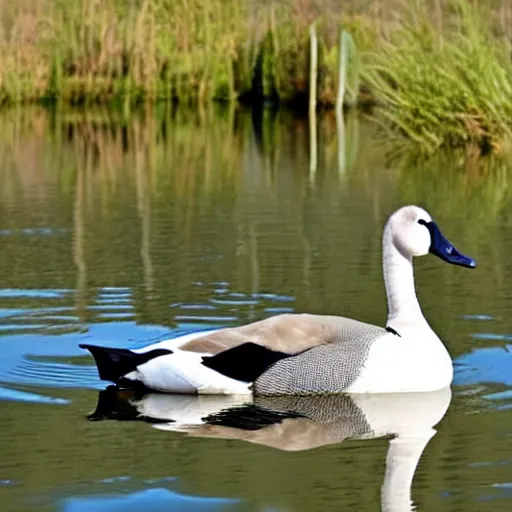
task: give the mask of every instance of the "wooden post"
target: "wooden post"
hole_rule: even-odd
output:
[[[347,35],[345,31],[341,28],[340,35],[339,60],[338,83],[338,88],[336,104],[336,115],[342,115],[344,98],[345,96],[346,85],[348,66],[348,46]]]
[[[338,170],[340,174],[344,174],[346,170],[346,161],[345,154],[346,150],[345,145],[345,130],[343,114],[343,107],[345,95],[348,66],[348,34],[341,28],[340,35],[339,58],[338,85],[338,89],[336,103],[336,119],[338,146]]]

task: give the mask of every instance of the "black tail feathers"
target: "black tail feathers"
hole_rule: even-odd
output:
[[[112,348],[83,344],[79,344],[80,348],[89,350],[94,358],[97,366],[100,379],[108,381],[116,382],[124,376],[134,370],[139,366],[147,362],[152,359],[163,355],[172,354],[172,350],[158,349],[143,353],[136,353],[126,349]]]
[[[117,419],[117,417],[121,415],[124,417],[131,417],[136,416],[136,410],[134,406],[123,408],[122,414],[119,413],[119,389],[115,384],[111,384],[99,392],[97,405],[95,411],[86,417],[91,421],[96,421],[108,419]],[[126,393],[132,393],[131,390],[127,390]],[[127,399],[125,403],[130,403]]]
[[[154,424],[174,421],[170,419],[151,418],[147,416],[141,415],[134,402],[143,399],[145,393],[138,390],[121,388],[114,384],[110,384],[103,390],[99,392],[97,405],[95,411],[87,416],[87,419],[91,421],[111,420],[124,421],[142,421]]]

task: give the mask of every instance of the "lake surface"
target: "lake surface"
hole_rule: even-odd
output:
[[[385,323],[386,308],[381,269],[381,231],[388,215],[401,204],[414,203],[427,207],[455,247],[478,260],[474,271],[447,265],[432,256],[416,260],[417,291],[426,316],[453,356],[456,374],[451,398],[444,396],[431,407],[441,410],[437,432],[426,445],[411,483],[414,506],[423,511],[500,511],[512,508],[512,214],[510,170],[503,160],[477,160],[462,154],[435,155],[427,160],[414,153],[392,151],[368,119],[348,117],[342,146],[338,144],[334,119],[326,116],[318,121],[316,151],[311,152],[308,122],[283,112],[250,113],[241,111],[169,112],[164,108],[127,115],[122,112],[23,109],[0,112],[0,448],[0,500],[4,511],[221,510],[296,511],[329,510],[409,510],[407,499],[394,504],[381,500],[389,438],[348,440],[342,427],[310,450],[298,449],[305,428],[289,428],[280,439],[289,449],[255,436],[202,437],[162,430],[121,412],[115,421],[88,421],[105,384],[99,381],[90,356],[77,347],[81,342],[131,348],[199,329],[235,325],[286,312],[337,313],[377,324]],[[367,404],[381,420],[389,414],[392,422],[421,416],[430,410],[427,402],[409,397],[408,402]],[[354,411],[350,403],[318,405],[334,414]]]

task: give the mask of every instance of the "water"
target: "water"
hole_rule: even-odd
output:
[[[370,435],[354,421],[354,404],[294,404],[295,411],[308,411],[309,420],[289,418],[265,430],[231,430],[228,438],[203,437],[154,428],[146,421],[134,421],[133,396],[113,397],[110,413],[119,420],[87,421],[103,388],[89,357],[77,345],[84,342],[131,348],[194,330],[245,323],[282,312],[338,313],[382,325],[386,311],[380,256],[380,232],[389,213],[404,202],[425,205],[454,244],[479,262],[475,271],[449,266],[430,256],[416,261],[417,288],[425,314],[448,346],[456,367],[453,396],[403,402],[359,404],[363,411],[373,410],[374,425],[388,420],[406,437],[414,421],[422,422],[425,448],[413,478],[412,498],[418,510],[500,511],[512,507],[512,300],[509,292],[512,275],[512,209],[507,166],[498,160],[468,161],[459,154],[437,155],[429,159],[391,153],[368,121],[351,117],[347,123],[343,157],[340,162],[334,121],[327,117],[319,121],[317,168],[310,170],[308,123],[284,113],[255,116],[242,112],[168,113],[163,109],[126,118],[115,112],[46,111],[29,108],[0,114],[0,376],[0,494],[4,511],[220,510],[297,511],[326,510],[409,510],[403,487],[391,488],[399,502],[381,501],[389,439],[344,439],[352,434]],[[162,415],[214,411],[224,404],[195,402],[180,405],[164,402]],[[151,402],[152,396],[136,398],[139,407]],[[430,442],[430,426],[442,418]]]

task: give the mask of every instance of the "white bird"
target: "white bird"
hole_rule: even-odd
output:
[[[427,393],[330,395],[310,397],[287,396],[273,397],[257,397],[247,402],[247,397],[174,395],[155,393],[139,394],[132,390],[121,390],[112,385],[100,393],[97,407],[90,419],[144,420],[160,430],[178,432],[195,437],[235,439],[290,452],[309,450],[351,439],[368,439],[390,437],[383,483],[381,490],[381,512],[411,512],[413,508],[411,500],[411,485],[418,462],[427,444],[436,432],[433,428],[443,419],[451,400],[450,387]]]
[[[196,394],[295,395],[329,393],[394,393],[435,391],[450,385],[453,377],[453,368],[450,355],[423,315],[415,291],[412,258],[432,253],[448,263],[470,268],[476,267],[475,261],[457,251],[444,236],[425,210],[416,206],[405,206],[393,213],[387,221],[383,235],[383,271],[387,296],[388,316],[385,328],[338,316],[302,314],[283,314],[242,326],[195,333],[159,342],[137,350],[119,349],[89,345],[79,345],[91,352],[95,359],[101,379],[125,385],[141,384],[152,390],[174,393]]]

